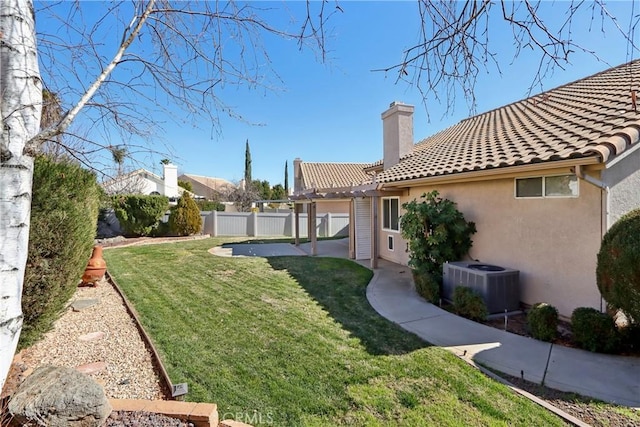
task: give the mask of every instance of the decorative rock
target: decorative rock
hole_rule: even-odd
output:
[[[71,305],[72,310],[77,312],[97,304],[101,301],[100,300],[96,298],[97,299],[82,299],[74,301]]]
[[[95,362],[78,366],[77,365],[76,370],[84,374],[90,375],[98,372],[104,370],[107,366],[105,362],[101,361],[99,362]]]
[[[112,410],[101,386],[87,376],[71,368],[45,365],[38,368],[22,383],[9,402],[8,408],[14,419],[20,426],[81,427],[97,427],[102,425]]]
[[[95,341],[101,339],[106,335],[105,332],[99,331],[95,331],[97,332],[92,332],[87,334],[81,335],[78,339],[78,340],[83,341]]]

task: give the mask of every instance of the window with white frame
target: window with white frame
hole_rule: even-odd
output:
[[[515,194],[516,198],[563,198],[578,197],[578,178],[574,175],[555,175],[553,176],[547,176],[524,178],[517,178],[515,181]]]
[[[399,231],[399,198],[383,198],[382,200],[383,210],[382,214],[383,220],[383,229],[388,230],[395,231]]]

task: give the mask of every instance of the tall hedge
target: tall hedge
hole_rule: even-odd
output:
[[[35,159],[29,245],[22,301],[24,323],[20,341],[20,347],[25,347],[38,340],[43,333],[49,330],[76,289],[91,253],[94,242],[101,191],[94,174],[74,164],[67,162],[58,162],[43,156]]]
[[[620,309],[633,319],[636,323],[640,323],[640,209],[636,209],[621,217],[607,232],[603,238],[597,258],[597,266],[596,275],[598,288],[602,296],[613,309]]]
[[[149,236],[158,225],[162,217],[169,208],[169,201],[167,197],[156,195],[120,195],[113,197],[112,203],[115,214],[125,235],[130,236]]]

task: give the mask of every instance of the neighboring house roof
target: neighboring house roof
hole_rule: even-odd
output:
[[[329,163],[303,162],[300,164],[302,179],[302,189],[324,189],[340,187],[346,187],[371,182],[372,177],[363,171],[372,164],[367,163]]]
[[[211,177],[189,174],[183,174],[178,177],[179,180],[188,181],[195,183],[200,184],[200,189],[205,188],[213,191],[222,192],[235,188],[235,185],[229,181],[221,178]],[[198,192],[194,186],[194,192],[198,193]],[[203,196],[206,196],[206,194],[199,194]]]
[[[391,182],[521,165],[595,156],[604,163],[640,140],[640,115],[637,111],[635,94],[640,84],[640,59],[602,72],[531,97],[464,120],[453,126],[423,140],[415,145],[412,153],[399,163],[379,174],[377,178],[378,182]]]

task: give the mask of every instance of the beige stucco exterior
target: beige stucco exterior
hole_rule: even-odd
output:
[[[602,235],[602,216],[603,194],[599,188],[580,179],[579,186],[579,196],[574,198],[535,198],[529,199],[515,198],[515,176],[471,182],[449,183],[407,188],[404,196],[400,197],[400,204],[420,197],[424,193],[436,189],[442,197],[455,201],[467,220],[474,221],[478,231],[473,237],[473,246],[469,254],[472,259],[520,270],[521,300],[526,304],[547,302],[557,307],[561,315],[569,317],[575,308],[585,306],[601,309],[601,299],[595,281],[596,258]],[[382,230],[382,213],[379,218],[379,257],[402,264],[408,263],[407,243],[398,232]],[[522,173],[519,177],[566,174],[569,170],[565,169]],[[387,248],[389,235],[394,237],[394,250],[390,252]]]
[[[348,214],[350,211],[350,199],[325,200],[320,199],[316,201],[316,214],[337,213],[341,213]],[[307,205],[303,205],[304,207],[302,212],[308,212]]]
[[[609,227],[629,211],[640,208],[640,167],[640,146],[635,146],[633,149],[608,164],[602,174],[602,180],[609,188],[608,218],[607,222]]]

